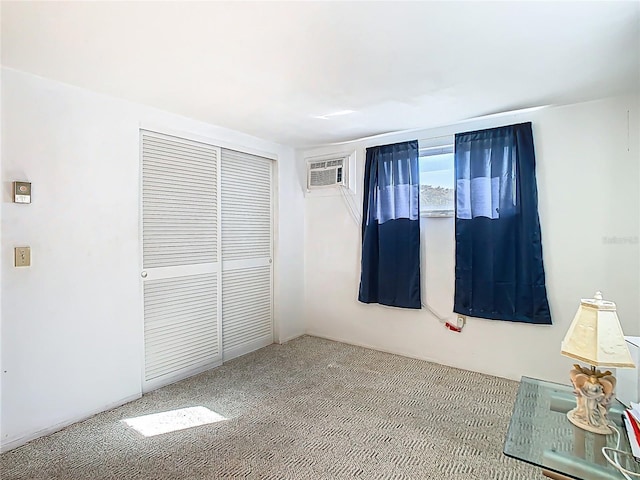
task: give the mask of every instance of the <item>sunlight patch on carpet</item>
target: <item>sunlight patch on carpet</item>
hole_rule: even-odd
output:
[[[172,432],[203,425],[210,424],[226,420],[227,418],[203,406],[198,406],[179,409],[153,414],[136,417],[122,420],[125,424],[134,429],[146,437],[149,437]]]

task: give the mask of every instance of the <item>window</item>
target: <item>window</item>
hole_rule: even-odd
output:
[[[455,211],[454,166],[454,160],[453,145],[447,145],[421,149],[419,157],[420,179],[420,215],[428,217],[452,217]]]

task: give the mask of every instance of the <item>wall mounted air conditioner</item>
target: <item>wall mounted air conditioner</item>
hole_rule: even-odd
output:
[[[336,158],[321,160],[307,160],[307,189],[312,190],[339,186],[347,186],[347,174],[348,170],[347,161],[347,157]]]

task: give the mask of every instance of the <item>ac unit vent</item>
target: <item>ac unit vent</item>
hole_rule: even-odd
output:
[[[327,166],[326,165],[327,162],[322,161],[324,162],[311,162],[309,168],[312,169],[323,169]]]
[[[345,158],[336,159],[321,161],[311,161],[308,164],[307,179],[307,185],[308,189],[313,189],[345,185]]]

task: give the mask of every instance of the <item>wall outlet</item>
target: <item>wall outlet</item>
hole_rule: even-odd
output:
[[[26,267],[30,266],[31,261],[30,254],[30,247],[15,247],[15,267]]]

